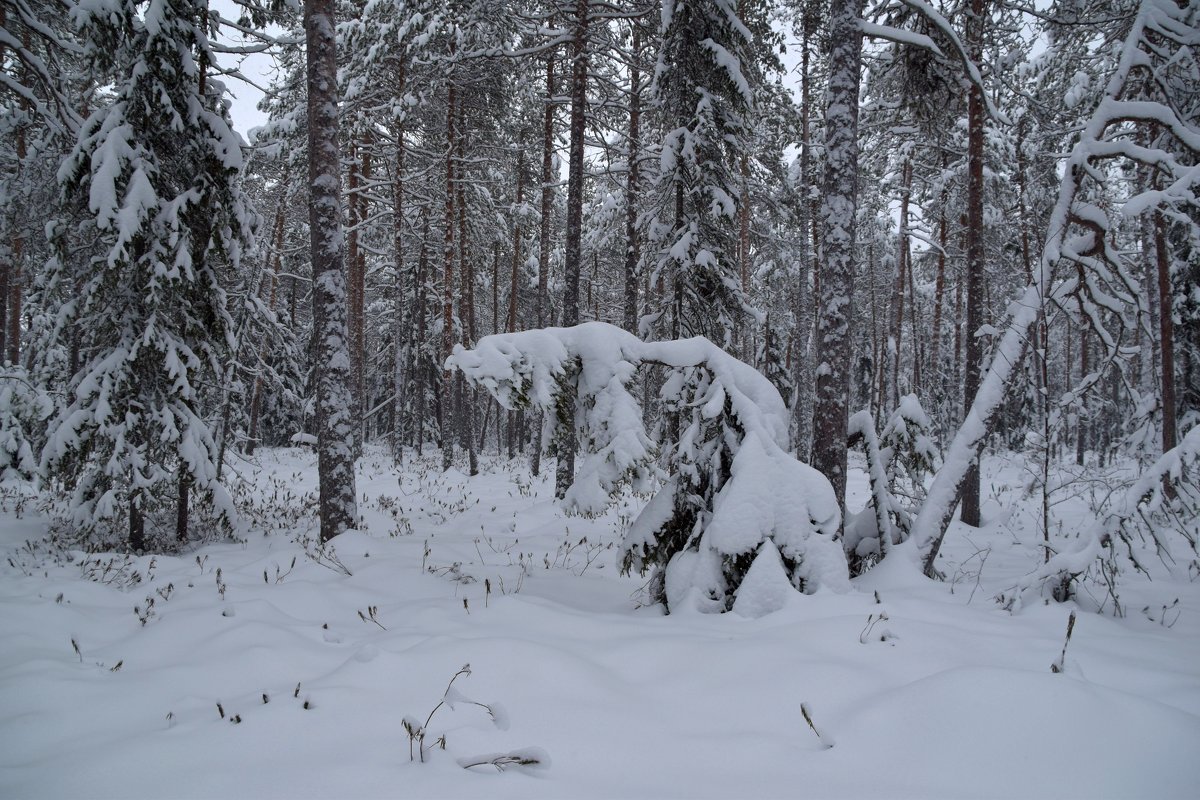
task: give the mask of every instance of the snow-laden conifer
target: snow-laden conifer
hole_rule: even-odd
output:
[[[789,413],[778,391],[764,376],[702,337],[649,343],[604,322],[483,337],[471,351],[458,347],[448,362],[510,409],[536,406],[574,426],[584,453],[576,479],[563,500],[568,507],[583,513],[598,512],[614,500],[622,483],[645,489],[656,475],[655,456],[662,451],[666,480],[625,534],[620,557],[622,570],[654,573],[650,596],[670,609],[693,608],[708,611],[775,608],[775,588],[781,580],[802,592],[848,587],[846,560],[835,537],[841,513],[828,480],[787,453]],[[662,441],[656,444],[644,427],[642,410],[630,386],[641,364],[659,364],[670,370],[660,393],[665,409],[679,421],[677,436],[668,425]],[[743,599],[740,587],[753,567],[764,596]],[[762,573],[775,572],[780,580],[767,580]],[[575,403],[562,402],[574,391]],[[564,375],[574,383],[564,390]]]
[[[42,455],[43,467],[71,493],[69,522],[77,529],[137,550],[161,543],[170,509],[176,511],[176,534],[186,534],[186,504],[192,493],[226,523],[234,513],[227,491],[218,479],[217,448],[207,414],[215,385],[222,379],[233,343],[221,267],[238,267],[256,224],[238,184],[243,142],[230,127],[223,86],[207,74],[212,61],[203,6],[191,0],[164,0],[145,7],[130,0],[87,0],[74,9],[73,18],[99,82],[113,82],[112,100],[89,116],[58,173],[65,210],[49,229],[59,247],[45,280],[45,301],[54,309],[51,341],[78,334],[79,370],[70,381],[68,397],[51,425]],[[97,243],[93,250],[68,246],[80,234]],[[85,215],[82,231],[68,228],[73,211]]]

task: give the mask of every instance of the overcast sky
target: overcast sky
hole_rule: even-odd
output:
[[[233,98],[231,116],[235,129],[249,140],[249,130],[264,123],[267,117],[255,107],[263,95],[256,87],[235,78],[226,78],[226,84]],[[226,68],[234,67],[241,61],[240,70],[259,85],[266,85],[269,81],[273,63],[271,58],[263,53],[246,56],[220,55],[219,63]],[[223,18],[237,20],[238,10],[232,0],[210,0],[210,7],[220,13]],[[241,40],[231,40],[228,44],[242,44]]]

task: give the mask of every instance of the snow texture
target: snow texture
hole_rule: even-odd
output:
[[[848,587],[846,563],[835,537],[841,514],[831,486],[819,473],[788,454],[788,411],[776,388],[758,372],[701,337],[678,341],[646,342],[615,326],[594,322],[568,328],[555,328],[483,337],[471,351],[458,345],[447,362],[510,408],[533,406],[555,415],[562,380],[572,381],[577,400],[565,423],[573,424],[585,451],[577,475],[564,500],[566,509],[596,515],[612,502],[623,482],[645,491],[657,471],[653,461],[659,450],[644,427],[642,409],[628,387],[639,365],[652,362],[674,369],[661,390],[665,404],[692,409],[692,423],[683,430],[678,443],[666,442],[672,477],[629,528],[621,553],[629,567],[644,570],[668,528],[698,492],[711,491],[711,504],[702,504],[684,543],[667,543],[666,558],[681,559],[664,571],[667,605],[699,588],[704,605],[738,591],[721,573],[734,558],[757,552],[764,541],[771,541],[791,564],[786,578],[797,588],[810,593],[822,587],[843,590]],[[731,462],[724,464],[711,425],[726,425],[719,437],[730,450]]]

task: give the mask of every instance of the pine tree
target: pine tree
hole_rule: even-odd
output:
[[[821,206],[821,252],[820,289],[817,300],[816,345],[817,383],[814,413],[814,440],[811,464],[829,479],[839,502],[844,503],[847,465],[846,445],[850,383],[851,342],[849,324],[853,314],[851,299],[854,276],[858,155],[857,142],[859,83],[862,37],[859,25],[862,0],[834,0],[830,12],[831,60],[825,119],[825,168]]]
[[[347,328],[346,276],[343,267],[337,98],[338,94],[333,0],[306,0],[304,8],[307,66],[309,228],[313,279],[313,322],[316,344],[316,404],[320,506],[320,538],[323,543],[357,524],[354,453],[354,427]]]

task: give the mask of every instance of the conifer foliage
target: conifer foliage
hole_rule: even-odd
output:
[[[233,513],[228,493],[217,477],[217,449],[206,409],[225,373],[233,345],[230,316],[226,308],[225,275],[239,266],[256,222],[236,181],[242,165],[242,143],[226,116],[223,86],[207,74],[212,58],[202,6],[192,0],[164,0],[143,9],[130,0],[106,0],[76,6],[74,19],[98,83],[113,82],[113,98],[90,115],[58,174],[65,210],[52,227],[57,253],[45,276],[44,303],[55,309],[45,359],[67,349],[77,352],[78,367],[69,383],[69,399],[51,423],[42,457],[48,473],[72,488],[71,521],[82,531],[104,530],[136,551],[163,544],[173,520],[177,537],[187,538],[187,500],[194,493],[220,520]],[[85,259],[70,250],[92,241]]]
[[[732,167],[748,145],[756,68],[750,51],[753,37],[730,0],[687,0],[663,5],[660,53],[655,70],[654,92],[664,126],[657,191],[659,255],[657,270],[660,279],[668,279],[671,293],[661,311],[669,322],[666,332],[674,338],[702,335],[721,345],[729,345],[746,301],[735,278],[737,271],[736,219],[740,192]]]

